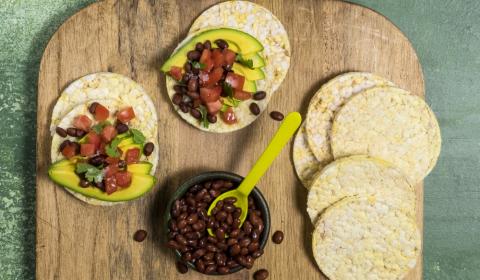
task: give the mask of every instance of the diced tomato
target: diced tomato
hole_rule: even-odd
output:
[[[138,162],[138,161],[140,157],[140,149],[136,148],[131,148],[133,149],[129,149],[126,153],[125,158],[126,163],[129,164]]]
[[[247,100],[251,98],[252,96],[252,94],[248,92],[244,91],[240,89],[234,89],[233,97],[236,99],[241,100]]]
[[[94,144],[90,144],[86,143],[88,144],[80,144],[80,154],[83,156],[90,156],[94,154],[95,154],[96,148]]]
[[[111,194],[116,191],[117,191],[117,184],[115,175],[110,177],[106,177],[105,180],[105,190],[107,194]]]
[[[112,125],[108,125],[103,128],[102,133],[101,135],[103,140],[108,143],[108,142],[112,141],[112,140],[117,134],[117,132],[114,126]]]
[[[76,149],[74,145],[69,144],[64,147],[61,152],[62,152],[62,155],[68,159],[69,159],[75,156],[76,154]]]
[[[223,121],[228,124],[233,124],[237,122],[237,120],[232,108],[230,106],[226,111],[221,113]]]
[[[221,78],[222,78],[224,70],[222,67],[215,67],[210,73],[207,81],[203,83],[203,86],[208,87],[210,87],[216,85]]]
[[[131,173],[127,171],[122,171],[115,174],[116,182],[119,187],[129,187],[131,183],[132,177]]]
[[[107,143],[101,142],[99,148],[99,153],[102,154],[106,154],[105,148],[106,144]]]
[[[75,117],[73,121],[73,126],[76,128],[86,131],[90,130],[90,129],[92,122],[90,118],[88,116],[84,115],[79,115]]]
[[[176,80],[178,81],[182,79],[182,68],[176,66],[172,66],[169,72],[170,76],[171,76]]]
[[[214,63],[214,67],[221,67],[226,64],[225,63],[224,56],[221,49],[214,49],[212,52],[212,59]]]
[[[204,49],[200,58],[199,62],[205,65],[206,66],[202,69],[206,72],[210,72],[211,70],[214,66],[214,62],[212,59],[211,55],[211,51],[208,49]]]
[[[231,85],[232,88],[242,90],[244,85],[245,79],[245,77],[234,73],[233,72],[229,72],[226,77],[224,81]]]
[[[236,53],[228,49],[224,49],[223,51],[225,64],[228,65],[233,65],[234,62],[236,57]]]
[[[108,118],[110,113],[108,109],[102,105],[101,104],[97,104],[97,105],[95,108],[94,116],[97,121],[104,121]]]
[[[200,98],[205,104],[207,103],[214,102],[218,100],[219,100],[222,89],[220,86],[217,86],[208,88],[204,87],[200,88]]]
[[[110,165],[114,165],[118,166],[119,160],[119,158],[113,157],[108,157],[104,160]]]
[[[210,115],[215,115],[219,112],[222,107],[222,102],[221,104],[220,100],[216,100],[218,101],[207,103],[206,104],[207,110]]]
[[[100,136],[93,131],[91,131],[87,134],[87,138],[86,139],[88,144],[94,144],[96,149],[99,149],[101,141],[101,140]]]
[[[117,112],[117,118],[120,122],[125,123],[127,123],[134,118],[135,118],[135,114],[133,108],[131,107],[127,107]]]
[[[105,176],[105,177],[109,177],[113,176],[119,171],[118,164],[111,164],[104,168]]]

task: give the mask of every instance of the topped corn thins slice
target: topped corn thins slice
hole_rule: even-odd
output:
[[[401,89],[386,86],[370,89],[353,96],[338,112],[333,123],[331,139],[331,145],[334,157],[339,158],[359,154],[365,154],[388,161],[395,165],[400,171],[404,173],[412,184],[419,182],[434,168],[440,152],[441,139],[439,126],[434,114],[424,100]]]
[[[332,124],[335,114],[339,109],[351,96],[370,88],[387,85],[392,86],[395,84],[384,78],[370,73],[358,72],[351,72],[337,76],[321,87],[311,100],[309,105],[305,123],[308,143],[314,155],[320,163],[320,168],[326,165],[333,160],[330,145],[330,133]]]
[[[387,202],[391,205],[400,209],[411,217],[415,217],[416,201],[415,191],[404,175],[390,164],[382,160],[373,158],[366,156],[352,156],[337,160],[326,166],[315,179],[312,183],[308,194],[307,203],[307,211],[313,224],[315,224],[323,211],[338,201],[346,197],[358,195],[368,197],[373,200],[379,199]]]
[[[246,1],[227,1],[213,6],[202,13],[193,23],[189,31],[190,34],[206,29],[224,27],[228,27],[240,30],[251,35],[261,42],[264,48],[260,55],[265,59],[265,65],[262,69],[265,74],[265,79],[256,81],[258,89],[266,91],[267,95],[264,102],[267,103],[271,96],[278,88],[284,80],[290,65],[291,49],[287,33],[280,20],[267,9],[257,4]]]
[[[85,76],[73,82],[64,89],[54,107],[52,114],[52,119],[50,127],[51,134],[55,135],[55,129],[65,115],[78,105],[84,104],[92,100],[107,99],[116,99],[120,101],[124,104],[129,104],[134,107],[136,116],[142,116],[143,119],[148,120],[149,131],[155,131],[156,136],[157,122],[157,113],[153,101],[143,88],[139,84],[127,77],[116,73],[100,72]]]
[[[305,188],[309,189],[313,179],[319,170],[320,164],[309,147],[307,142],[305,128],[305,122],[297,132],[294,142],[293,147],[293,160],[295,169],[298,177],[302,183]]]
[[[362,197],[349,197],[334,204],[325,211],[320,218],[313,233],[312,243],[314,258],[322,271],[330,280],[351,279],[401,279],[407,274],[409,270],[415,267],[421,248],[421,237],[414,219],[402,210],[382,201],[377,201]]]

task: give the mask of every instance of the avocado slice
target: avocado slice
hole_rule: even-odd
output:
[[[253,53],[251,54],[241,55],[241,57],[245,60],[252,60],[253,66],[252,68],[257,69],[255,68],[260,68],[264,66],[265,66],[265,61],[263,57],[262,57],[257,53]]]
[[[128,144],[120,147],[120,146],[117,147],[121,149],[123,153],[125,153],[130,149],[136,148],[140,149],[141,152],[142,150],[142,145],[133,143],[132,144]]]
[[[75,192],[103,201],[110,201],[114,202],[131,200],[140,197],[154,186],[156,182],[156,178],[147,174],[132,173],[132,184],[127,188],[123,188],[109,195],[96,187],[91,187],[83,188],[79,186],[80,180],[79,176],[74,171],[74,165],[72,164],[68,166],[67,165],[57,168],[55,164],[50,167],[48,172],[51,179],[56,183]]]
[[[252,93],[255,93],[257,90],[256,86],[256,82],[255,81],[245,80],[243,88],[243,92],[244,91]]]
[[[247,80],[253,81],[260,80],[265,78],[265,76],[264,72],[260,69],[259,68],[255,69],[251,69],[247,67],[235,62],[233,65],[232,69],[234,72],[244,76]]]
[[[195,48],[196,43],[200,42],[202,43],[209,39],[213,43],[215,40],[220,39],[226,40],[229,44],[233,43],[229,48],[234,51],[243,55],[245,54],[256,53],[263,50],[263,45],[254,37],[249,34],[239,30],[228,28],[218,28],[214,29],[210,29],[197,34],[181,47],[165,62],[161,68],[161,71],[166,72],[170,71],[172,66],[183,67],[183,66],[187,60],[187,53]],[[239,50],[235,50],[237,46]]]
[[[122,139],[118,145],[117,147],[118,147],[123,150],[122,147],[128,146],[134,144],[133,137],[128,137],[124,138],[119,138]]]
[[[150,172],[153,166],[150,162],[138,162],[140,163],[131,164],[127,165],[127,171],[138,174],[150,174]]]

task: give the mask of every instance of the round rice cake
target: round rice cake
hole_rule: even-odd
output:
[[[129,104],[134,107],[136,116],[144,115],[142,118],[149,120],[149,125],[156,130],[158,120],[155,106],[152,100],[146,91],[137,83],[131,79],[120,74],[107,72],[100,72],[87,75],[74,81],[65,88],[58,99],[53,109],[50,129],[52,136],[55,134],[55,129],[66,114],[79,105],[89,103],[93,100],[114,99],[120,100],[124,104]]]
[[[312,247],[315,260],[324,274],[331,280],[350,279],[401,279],[415,266],[421,250],[421,236],[414,219],[402,210],[381,201],[373,201],[363,197],[351,197],[340,201],[327,209],[322,215],[315,228],[312,239]]]
[[[293,148],[293,160],[295,169],[298,177],[305,188],[309,189],[311,185],[313,179],[319,170],[320,162],[317,161],[314,155],[308,145],[306,137],[305,128],[305,124],[302,124],[298,131],[294,141]]]
[[[316,224],[318,218],[327,208],[346,197],[358,195],[368,197],[371,199],[380,199],[387,202],[393,206],[402,209],[402,211],[412,217],[416,215],[416,197],[415,190],[402,173],[389,163],[379,159],[361,155],[348,157],[336,160],[325,167],[313,181],[308,194],[307,201],[307,211],[313,224]]]
[[[417,96],[411,95],[403,89],[385,86],[370,89],[353,96],[337,113],[333,123],[331,138],[332,155],[337,158],[353,155],[363,154],[382,159],[393,163],[398,169],[404,173],[412,184],[419,182],[433,169],[440,153],[441,142],[440,129],[434,114],[424,100]]]
[[[332,79],[320,88],[318,92],[313,97],[308,108],[306,119],[306,130],[308,143],[314,155],[320,163],[321,168],[333,160],[330,145],[330,133],[332,124],[335,114],[338,110],[351,96],[370,88],[387,85],[392,86],[395,84],[384,78],[370,73],[360,72],[350,72],[338,76]]]
[[[115,119],[114,112],[121,108],[130,105],[126,104],[123,104],[122,101],[114,99],[103,99],[101,100],[91,100],[87,103],[78,105],[65,115],[63,119],[59,122],[57,126],[64,128],[72,127],[74,118],[79,115],[85,115],[94,120],[94,116],[88,110],[90,103],[97,102],[105,106],[110,111],[110,115],[107,121],[114,123]],[[141,153],[140,161],[146,161],[152,163],[152,169],[150,173],[153,177],[155,173],[158,162],[159,156],[156,126],[153,128],[148,124],[149,120],[144,118],[147,114],[138,114],[134,107],[136,117],[129,122],[129,127],[138,129],[142,132],[148,141],[153,143],[155,147],[153,153],[148,157],[142,154]],[[59,150],[61,143],[66,140],[76,141],[79,139],[68,136],[65,138],[60,137],[58,134],[54,134],[52,138],[51,149],[51,162],[53,163],[65,158]],[[125,202],[114,202],[104,201],[82,195],[67,188],[63,188],[78,199],[91,205],[106,206],[111,206],[123,203]]]
[[[227,1],[215,5],[206,10],[198,16],[190,28],[189,35],[205,29],[224,27],[238,29],[251,35],[261,42],[264,48],[261,54],[267,64],[262,69],[265,74],[265,79],[257,81],[257,88],[264,91],[274,93],[282,83],[288,71],[290,65],[291,49],[287,33],[280,20],[267,9],[257,4],[246,1]],[[266,99],[271,97],[267,95]]]

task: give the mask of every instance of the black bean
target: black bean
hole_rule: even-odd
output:
[[[63,138],[67,136],[67,132],[62,128],[60,127],[56,127],[56,132],[59,136]]]
[[[66,131],[67,135],[68,135],[72,137],[76,137],[77,133],[77,131],[76,133],[77,129],[72,127],[69,128],[68,127]]]
[[[95,186],[100,189],[103,190],[105,189],[105,187],[103,183],[103,181],[99,182],[95,182]]]
[[[107,157],[108,156],[104,155],[101,154],[90,158],[88,161],[88,163],[95,166],[99,166],[104,164]]]
[[[175,92],[178,93],[186,93],[186,86],[181,84],[176,84],[175,86],[174,84],[174,88],[173,86]]]
[[[89,109],[88,109],[91,114],[95,114],[96,107],[100,104],[97,102],[93,102],[89,107]]]
[[[190,112],[191,116],[195,118],[196,119],[200,120],[202,117],[200,111],[196,109],[191,109]]]
[[[221,266],[217,268],[218,273],[224,275],[224,274],[228,274],[230,271],[228,267],[224,266]]]
[[[194,78],[190,79],[187,85],[187,87],[188,91],[195,92],[198,90],[198,79],[192,79]]]
[[[277,244],[283,243],[282,242],[284,238],[284,233],[281,231],[276,231],[272,236],[272,241]]]
[[[215,115],[207,114],[207,119],[209,123],[216,123],[217,121],[217,117]]]
[[[255,103],[251,103],[249,107],[250,111],[253,115],[258,115],[260,114],[260,110],[259,106]]]
[[[60,144],[59,149],[60,152],[67,146],[71,144],[71,141],[70,140],[66,140],[64,141]]]
[[[187,71],[187,73],[192,71],[192,65],[188,62],[187,61],[184,65],[184,69],[186,73]]]
[[[215,43],[219,48],[224,49],[228,48],[229,46],[227,42],[225,40],[221,39],[217,39],[216,41],[215,39]]]
[[[201,52],[196,50],[192,50],[194,51],[189,51],[187,54],[187,58],[191,61],[197,61],[199,60],[201,56]]]
[[[207,266],[206,267],[204,271],[205,274],[213,274],[216,270],[217,269],[216,265],[212,264]]]
[[[178,261],[177,260],[176,265],[177,271],[182,274],[184,274],[188,272],[188,267],[184,262]]]
[[[198,92],[196,91],[188,91],[187,94],[191,99],[195,100],[200,98],[200,96]]]
[[[175,237],[175,241],[176,240],[178,244],[185,246],[187,245],[187,239],[182,235],[178,235]]]
[[[87,133],[87,132],[81,129],[76,129],[76,137],[79,138],[80,138],[86,135]]]
[[[204,48],[204,46],[201,42],[198,42],[197,44],[196,42],[195,49],[196,50],[200,52],[202,52]]]
[[[79,187],[85,188],[89,186],[89,182],[87,180],[81,179],[79,185],[81,186]]]
[[[176,105],[180,105],[183,99],[182,94],[178,93],[175,93],[172,98],[172,103]]]
[[[150,156],[152,153],[154,149],[154,144],[152,142],[148,142],[144,145],[143,150],[143,152],[145,156]]]
[[[208,40],[207,39],[204,43],[204,48],[207,49],[211,49],[211,42]]]
[[[147,236],[147,232],[145,230],[141,229],[139,230],[137,230],[134,234],[134,240],[138,242],[140,242],[144,241]]]
[[[264,269],[261,269],[255,272],[253,278],[254,276],[254,280],[264,280],[268,278],[269,274],[268,270]]]
[[[115,127],[116,130],[118,134],[121,134],[127,132],[129,129],[128,125],[124,124],[120,122],[118,122]]]
[[[188,113],[189,109],[189,108],[186,103],[182,102],[179,104],[180,110],[184,113]]]
[[[259,258],[262,254],[263,256],[263,251],[264,253],[263,249],[260,249],[252,253],[252,257],[257,258]]]
[[[276,111],[272,111],[270,114],[271,118],[275,120],[280,121],[284,119],[284,115],[280,112]]]
[[[235,244],[229,248],[229,252],[231,256],[235,256],[239,254],[240,254],[241,248],[239,244]]]
[[[229,204],[234,204],[237,200],[237,198],[233,197],[229,197],[225,199],[224,198],[224,203]]]
[[[266,92],[264,91],[259,91],[254,94],[253,95],[253,99],[256,100],[263,100],[266,96]]]

